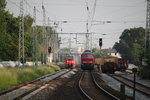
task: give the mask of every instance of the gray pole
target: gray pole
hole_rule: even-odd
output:
[[[32,52],[33,56],[33,61],[35,64],[36,67],[37,65],[37,39],[36,26],[36,7],[34,5],[33,19],[34,17],[33,30],[33,54]]]
[[[86,25],[87,26],[87,30],[86,37],[86,49],[89,49],[89,36],[88,23],[88,19]]]
[[[136,83],[136,76],[137,68],[133,68],[132,71],[134,75],[133,79],[134,79],[133,92],[133,96],[134,100],[135,100],[135,95]]]
[[[68,40],[70,53],[71,53],[71,36]]]
[[[43,49],[42,52],[42,64],[44,64],[45,63],[46,65],[46,50],[45,52],[46,46],[46,39],[45,26],[45,17],[46,17],[45,13],[45,9],[43,5],[42,4],[43,14],[43,33],[42,46],[43,46],[42,49]]]
[[[91,51],[92,49],[92,45],[93,39],[92,32],[91,34]]]
[[[87,27],[89,27],[88,23],[89,25],[89,20],[88,20],[90,15],[89,11],[88,2],[85,4],[87,4],[86,7],[87,5],[88,18],[87,17],[86,30],[87,34],[86,35],[86,49],[89,49],[89,28]]]
[[[25,61],[24,54],[24,13],[23,0],[20,0],[20,13],[19,17],[20,15],[19,28],[19,54],[18,65],[20,68],[20,60],[22,60],[24,66]]]
[[[145,55],[144,55],[146,58],[147,53],[150,53],[150,0],[147,0],[147,9],[146,22],[146,26],[145,39]]]

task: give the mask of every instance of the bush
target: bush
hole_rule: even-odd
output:
[[[39,67],[36,69],[36,73],[41,76],[42,75],[44,75],[55,72],[55,70],[54,70],[50,67],[41,67],[43,66]]]
[[[52,63],[48,63],[48,65],[56,71],[60,70],[60,67]]]
[[[65,69],[65,64],[62,62],[60,62],[56,64],[62,69]]]
[[[150,67],[148,66],[143,67],[139,72],[138,75],[143,79],[150,79]]]
[[[148,54],[147,52],[146,58],[147,60],[146,61],[147,65],[142,67],[142,70],[141,68],[138,74],[142,79],[150,79],[150,51]]]

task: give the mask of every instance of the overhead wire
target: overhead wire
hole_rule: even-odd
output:
[[[95,12],[96,8],[97,0],[95,0],[92,13],[91,21],[90,24],[91,22],[89,29],[90,30],[92,26],[93,20],[94,20]]]
[[[25,12],[28,16],[28,14],[30,15],[32,14],[28,11],[28,7],[27,0],[24,0],[25,4]]]
[[[33,7],[29,4],[27,0],[25,0],[27,5],[28,5],[28,8],[29,6],[32,10],[34,6]],[[42,13],[37,9],[36,7],[36,11],[39,13]]]
[[[140,6],[135,6],[125,5],[121,5],[121,7],[138,7]],[[19,7],[16,2],[9,0],[7,1],[9,1],[16,6]],[[33,7],[30,5],[35,3],[30,3],[30,4],[25,0],[27,5],[31,8]],[[99,5],[101,6],[110,6],[108,7],[113,6],[118,7],[119,5]],[[53,16],[54,16],[56,15],[49,13],[46,9],[46,13],[51,14]],[[41,13],[41,11],[40,11],[37,9],[36,9],[38,13]],[[42,2],[45,0],[38,0]],[[95,6],[99,6],[98,4]],[[50,3],[45,3],[48,4]],[[37,4],[36,2],[35,4]],[[140,1],[140,3],[141,3],[141,2]],[[40,2],[40,4],[41,4],[41,3]],[[143,7],[143,6],[142,5],[142,7]],[[116,11],[115,10],[115,12],[116,12]],[[114,12],[113,11],[113,13],[114,13]]]
[[[17,7],[20,8],[20,7],[19,4],[18,6],[16,2],[9,0],[7,0]]]
[[[143,23],[145,21],[111,21],[111,23],[129,23],[133,22],[138,23]],[[106,22],[104,21],[93,21],[94,16],[95,12],[95,7],[93,7],[93,13],[92,18],[92,22]],[[14,5],[18,7],[19,9],[19,5],[17,5],[17,3],[10,0],[7,1],[9,1]],[[67,23],[78,22],[86,22],[84,21],[67,21]],[[25,0],[26,1],[26,5],[28,5],[28,7],[32,8],[32,6],[27,2],[29,1]],[[40,12],[37,8],[36,11],[40,13]],[[50,13],[46,10],[46,11],[48,14]],[[129,16],[127,15],[123,17]],[[94,4],[95,6],[97,5],[95,4]],[[99,25],[99,24],[100,23],[96,24]],[[38,21],[40,21],[39,19]],[[93,25],[92,23],[91,25]],[[89,9],[89,8],[88,7],[88,9]],[[29,12],[28,11],[28,13],[29,13]],[[137,12],[136,11],[136,13],[137,13]],[[53,14],[53,16],[54,16],[54,15]],[[121,16],[121,18],[122,18],[122,17]],[[59,22],[59,21],[58,20],[58,22]]]
[[[110,7],[142,7],[145,5],[141,5],[143,2],[140,2],[140,5],[136,5],[138,6],[134,5],[109,5],[101,4],[97,4],[97,6]],[[54,3],[47,3],[43,5],[47,5],[56,6],[58,5],[58,6],[62,5],[67,6],[74,6],[72,5],[78,6],[82,5],[83,6],[84,3],[83,1],[83,4],[81,3],[75,3],[77,4],[71,3],[56,3],[52,2]],[[30,2],[30,4],[32,4],[41,5],[44,0],[38,0],[42,2],[41,3],[37,2]],[[88,4],[91,5],[93,4]],[[86,6],[85,4],[84,6]],[[11,0],[9,0],[9,1],[10,1]],[[71,0],[69,0],[69,1],[70,1]],[[13,0],[13,2],[14,2],[14,1]],[[15,2],[16,2],[16,1],[15,0]]]
[[[133,5],[114,5],[116,7],[122,7],[118,9],[107,13],[111,14],[109,15],[112,16],[112,14],[115,15],[120,11],[122,12],[125,8],[125,10],[130,7],[145,7],[145,5],[140,5],[146,2],[140,1],[141,2],[137,1],[139,2],[134,2],[134,4],[141,4],[137,6]],[[113,6],[113,5],[109,5],[112,6]]]

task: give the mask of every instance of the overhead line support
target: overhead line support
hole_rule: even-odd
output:
[[[147,9],[146,22],[146,26],[145,39],[145,58],[148,52],[149,54],[150,52],[150,0],[147,0]]]
[[[18,65],[20,68],[20,61],[24,66],[25,61],[24,48],[24,8],[23,4],[24,2],[23,1],[25,0],[20,0],[20,9],[19,22],[19,52],[18,56],[19,54],[18,61]]]

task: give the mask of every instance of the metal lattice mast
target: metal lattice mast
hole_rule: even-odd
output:
[[[45,17],[46,19],[45,9],[43,5],[42,4],[43,14],[43,36],[42,45],[43,45],[42,49],[43,47],[42,52],[42,64],[44,64],[45,63],[46,65],[46,37],[45,24]]]
[[[50,30],[51,32],[50,25],[50,20],[48,16],[48,35],[47,33],[48,37],[48,45],[50,48],[51,44],[51,40],[50,42],[51,38],[51,35]]]
[[[149,52],[150,54],[150,0],[147,0],[147,9],[146,22],[146,27],[145,40],[145,57],[147,52],[148,53]]]
[[[89,40],[90,42],[89,35],[89,26],[90,16],[90,12],[88,4],[88,0],[86,3],[87,13],[88,11],[88,16],[86,26],[86,33],[87,31],[86,38],[86,44],[85,42],[86,46],[86,49],[90,49],[90,45],[89,42],[90,44]]]
[[[36,25],[36,7],[34,5],[33,16],[34,20],[33,25],[33,54],[32,52],[33,56],[33,61],[35,64],[36,67],[37,65],[37,38]]]
[[[92,46],[93,38],[92,34],[93,35],[91,32],[91,44],[90,45],[91,51],[93,47]]]
[[[25,58],[24,55],[24,12],[23,1],[25,0],[20,0],[20,12],[19,19],[20,17],[19,24],[19,59],[18,63],[19,61],[19,67],[20,65],[20,60],[23,64],[24,65]]]
[[[87,25],[87,29],[86,40],[86,49],[89,49],[89,33],[88,26],[88,22],[87,20],[86,27]]]

